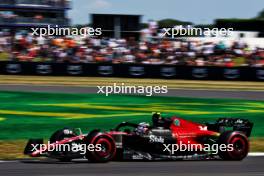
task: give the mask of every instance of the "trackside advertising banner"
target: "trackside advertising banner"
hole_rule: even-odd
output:
[[[163,65],[148,65],[126,64],[83,64],[61,63],[39,63],[27,62],[23,63],[19,62],[0,62],[0,74],[19,75],[45,75],[76,76],[84,76],[107,77],[119,77],[142,78],[156,78],[179,79],[186,79],[209,80],[241,80],[264,81],[264,68],[244,67],[213,67],[209,66],[205,67],[185,66]]]

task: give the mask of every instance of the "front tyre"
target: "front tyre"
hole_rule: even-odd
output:
[[[86,157],[89,161],[93,162],[102,163],[111,161],[115,156],[116,154],[116,147],[114,139],[109,135],[107,134],[101,133],[97,131],[93,132],[92,132],[86,137],[85,142],[88,147],[89,144],[93,144],[94,148],[94,150],[87,151],[86,153]]]
[[[65,140],[63,139],[71,138],[76,136],[78,135],[74,133],[72,129],[68,128],[64,128],[64,129],[57,130],[55,133],[54,132],[50,138],[50,143],[54,143],[58,141]],[[70,151],[66,152],[68,151],[62,151],[60,152],[54,151],[53,150],[52,155],[60,161],[63,162],[70,162],[72,159]]]
[[[224,144],[227,146],[231,144],[232,146],[232,151],[219,151],[219,156],[224,160],[243,160],[247,155],[249,151],[249,144],[247,136],[245,134],[238,131],[227,131],[223,133],[220,135],[218,142],[219,145]]]

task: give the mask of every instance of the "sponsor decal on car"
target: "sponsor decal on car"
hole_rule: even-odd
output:
[[[165,139],[164,138],[160,136],[150,135],[149,138],[150,139],[149,142],[154,143],[155,142],[160,143],[164,143]]]

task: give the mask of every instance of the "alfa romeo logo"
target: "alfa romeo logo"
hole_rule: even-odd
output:
[[[264,80],[264,70],[257,70],[256,73],[257,78],[261,80]]]
[[[21,72],[22,71],[21,66],[20,64],[7,64],[6,67],[6,72],[9,73],[16,74]]]
[[[36,72],[39,74],[43,74],[43,75],[52,73],[52,70],[51,65],[37,65],[36,68]]]
[[[224,77],[228,79],[236,79],[240,77],[240,74],[239,69],[224,69]]]
[[[98,69],[98,73],[101,75],[112,75],[113,73],[113,67],[111,66],[99,66]]]
[[[82,74],[83,70],[82,72],[82,66],[80,65],[69,65],[68,67],[67,65],[67,70],[68,74],[73,75],[78,75]]]
[[[165,77],[172,77],[176,75],[176,69],[172,67],[162,67],[161,70],[161,75]]]
[[[130,75],[135,76],[139,76],[144,75],[144,67],[137,66],[133,66],[129,68],[129,71]]]
[[[192,76],[195,78],[206,78],[208,75],[208,70],[205,68],[193,68],[192,72]]]

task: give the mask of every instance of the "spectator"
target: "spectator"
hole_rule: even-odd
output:
[[[205,66],[225,66],[229,67],[238,66],[243,66],[264,67],[264,49],[258,48],[250,49],[244,42],[235,42],[228,47],[224,42],[215,43],[211,42],[189,41],[183,40],[171,41],[167,40],[145,41],[137,42],[133,39],[125,40],[126,39],[88,38],[80,40],[68,37],[48,38],[50,37],[36,37],[29,35],[25,35],[21,34],[16,36],[13,46],[11,51],[10,37],[9,34],[0,33],[0,52],[3,53],[13,60],[31,62],[56,62],[61,63],[65,62],[76,63],[99,63],[103,62],[112,63],[127,63],[150,64],[188,65]]]

